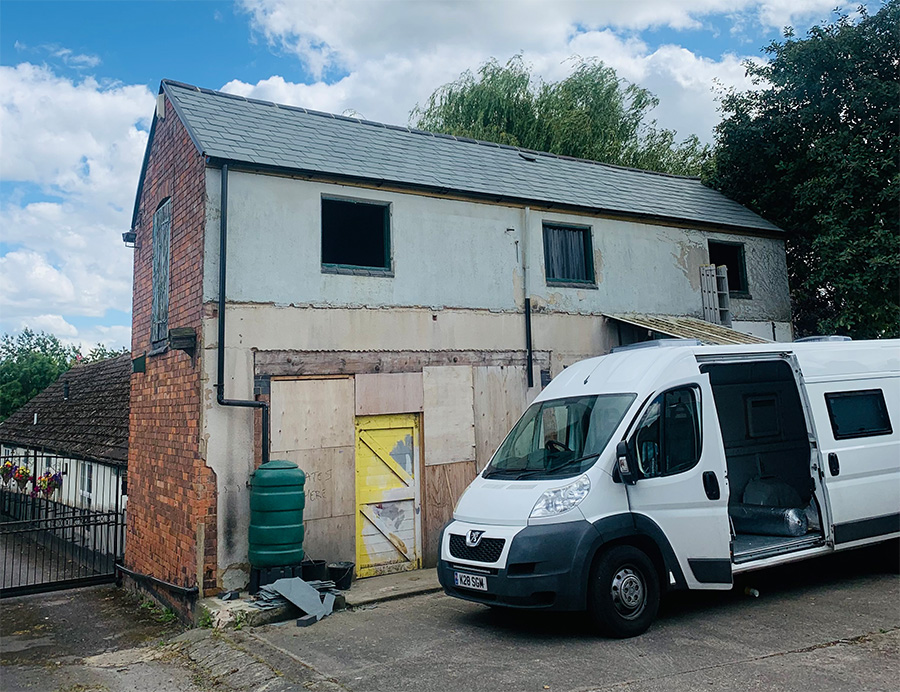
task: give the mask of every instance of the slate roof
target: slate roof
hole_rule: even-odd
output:
[[[198,149],[214,163],[230,162],[311,174],[320,174],[446,193],[454,192],[483,198],[571,208],[656,219],[713,225],[767,233],[781,233],[779,229],[753,212],[693,178],[649,172],[395,126],[250,99],[165,80],[160,88],[169,98]]]
[[[0,443],[38,449],[62,455],[119,465],[127,465],[128,445],[131,355],[125,354],[114,358],[74,367],[65,373],[55,382],[0,424]],[[65,382],[69,385],[67,401],[64,396]]]

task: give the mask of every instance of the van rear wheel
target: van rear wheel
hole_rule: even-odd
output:
[[[596,628],[604,635],[619,638],[633,637],[643,633],[650,627],[658,611],[660,595],[659,579],[653,564],[647,555],[635,547],[622,545],[607,550],[596,559],[591,571],[589,590],[589,613]]]

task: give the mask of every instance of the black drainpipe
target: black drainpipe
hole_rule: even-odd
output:
[[[532,335],[531,312],[531,298],[525,298],[524,314],[525,320],[526,356],[527,380],[527,385],[529,389],[534,386],[533,369],[533,350]]]
[[[217,401],[219,405],[226,406],[261,409],[262,415],[262,463],[269,462],[269,438],[270,434],[269,407],[266,402],[251,400],[238,400],[226,399],[224,395],[225,369],[225,315],[226,293],[227,223],[227,189],[228,165],[223,163],[221,171],[221,199],[219,265],[218,329],[217,370]]]

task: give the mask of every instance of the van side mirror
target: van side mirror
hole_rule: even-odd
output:
[[[617,443],[616,451],[617,465],[619,473],[624,483],[631,485],[635,484],[637,479],[637,475],[634,468],[633,461],[629,452],[627,444],[624,440]]]

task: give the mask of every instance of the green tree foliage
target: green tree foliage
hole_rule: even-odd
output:
[[[726,95],[722,102],[724,119],[717,128],[714,157],[707,182],[786,230],[788,263],[796,333],[844,333],[860,339],[900,335],[900,309],[898,305],[898,275],[900,271],[900,236],[898,232],[900,87],[900,0],[889,0],[877,14],[869,16],[862,7],[857,21],[838,14],[831,23],[811,28],[805,38],[796,38],[789,29],[781,42],[774,42],[764,49],[770,59],[764,64],[748,63],[745,67],[759,89]]]
[[[97,344],[85,358],[77,347],[63,344],[56,336],[43,332],[35,332],[27,328],[16,335],[4,334],[0,339],[0,420],[4,420],[33,397],[54,382],[76,362],[90,362],[104,359],[126,353],[127,349],[116,350]]]
[[[421,129],[631,167],[685,175],[698,175],[709,151],[694,135],[678,143],[674,131],[658,128],[655,120],[648,120],[648,113],[658,105],[658,99],[647,90],[618,78],[614,70],[594,59],[578,60],[571,75],[561,81],[548,83],[534,77],[529,66],[517,54],[503,66],[494,59],[482,64],[476,75],[469,71],[434,92],[424,107],[416,106],[409,119]]]

